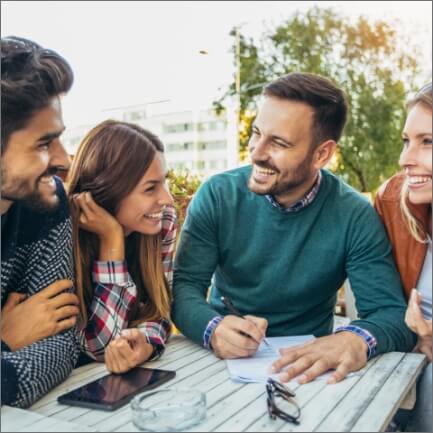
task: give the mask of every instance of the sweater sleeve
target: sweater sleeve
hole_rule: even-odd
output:
[[[209,181],[202,185],[189,206],[187,216],[183,228],[174,267],[173,302],[172,314],[173,320],[182,333],[198,344],[202,345],[204,333],[209,321],[220,314],[207,303],[206,299],[212,276],[218,264],[217,219],[215,215],[218,205]]]
[[[79,348],[75,327],[65,332],[45,339],[14,352],[9,351],[6,346],[2,343],[1,377],[1,403],[22,408],[27,408],[51,389],[66,379],[74,367],[79,355]]]
[[[3,355],[10,351],[10,348],[2,340],[1,345],[2,358],[1,361],[1,404],[11,404],[17,399],[18,391],[18,379],[16,370],[13,364],[6,359]]]
[[[376,354],[392,351],[399,351],[406,352],[411,351],[416,342],[415,336],[406,326],[404,320],[406,308],[400,279],[393,260],[391,248],[384,229],[378,216],[371,205],[366,205],[352,222],[351,235],[346,262],[346,270],[356,301],[356,305],[360,319],[351,323],[368,331],[377,339],[377,349]]]

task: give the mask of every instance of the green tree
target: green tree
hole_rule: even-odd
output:
[[[392,24],[382,21],[372,23],[362,16],[355,23],[333,10],[315,7],[304,13],[296,13],[276,28],[265,33],[258,44],[242,35],[240,39],[240,51],[241,107],[240,115],[241,131],[241,157],[245,156],[249,129],[254,117],[258,97],[262,90],[262,84],[291,72],[309,72],[327,76],[346,91],[350,108],[349,119],[338,152],[338,160],[333,169],[353,186],[364,192],[374,190],[398,169],[398,158],[401,148],[401,133],[405,114],[404,105],[408,92],[414,89],[414,84],[419,74],[419,68],[416,60],[419,50],[409,41],[404,41]],[[233,82],[223,97],[214,103],[216,109],[223,109],[226,99],[236,94]]]

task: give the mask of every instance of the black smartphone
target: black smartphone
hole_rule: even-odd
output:
[[[137,367],[127,372],[120,374],[110,374],[80,387],[58,397],[57,401],[61,404],[69,405],[101,410],[112,411],[117,409],[126,404],[138,393],[153,389],[174,378],[176,374],[174,371],[144,368]]]

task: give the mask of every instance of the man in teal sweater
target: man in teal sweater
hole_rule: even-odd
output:
[[[328,382],[334,383],[344,378],[349,372],[359,370],[374,354],[390,351],[410,351],[415,343],[415,337],[404,324],[405,305],[400,280],[394,264],[386,234],[373,208],[366,199],[324,168],[334,154],[346,120],[347,106],[343,92],[328,80],[315,75],[294,73],[275,81],[265,88],[263,104],[254,122],[249,147],[252,165],[215,176],[203,184],[191,204],[184,226],[175,266],[173,316],[174,322],[186,336],[212,350],[221,358],[245,357],[254,354],[264,335],[275,336],[313,334],[318,338],[311,344],[282,351],[282,357],[273,365],[275,372],[290,364],[280,377],[284,382],[301,374],[300,382],[304,384],[329,369],[336,369]],[[350,279],[360,319],[333,333],[333,314],[337,293],[346,278]],[[228,297],[247,320],[229,314],[220,297]],[[210,299],[206,300],[207,290],[211,284]]]

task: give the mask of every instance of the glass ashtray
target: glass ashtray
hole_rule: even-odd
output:
[[[192,389],[167,388],[159,390],[145,392],[137,396],[131,401],[132,417],[133,424],[139,429],[143,431],[159,432],[182,431],[203,421],[206,416],[206,395],[199,391]]]

